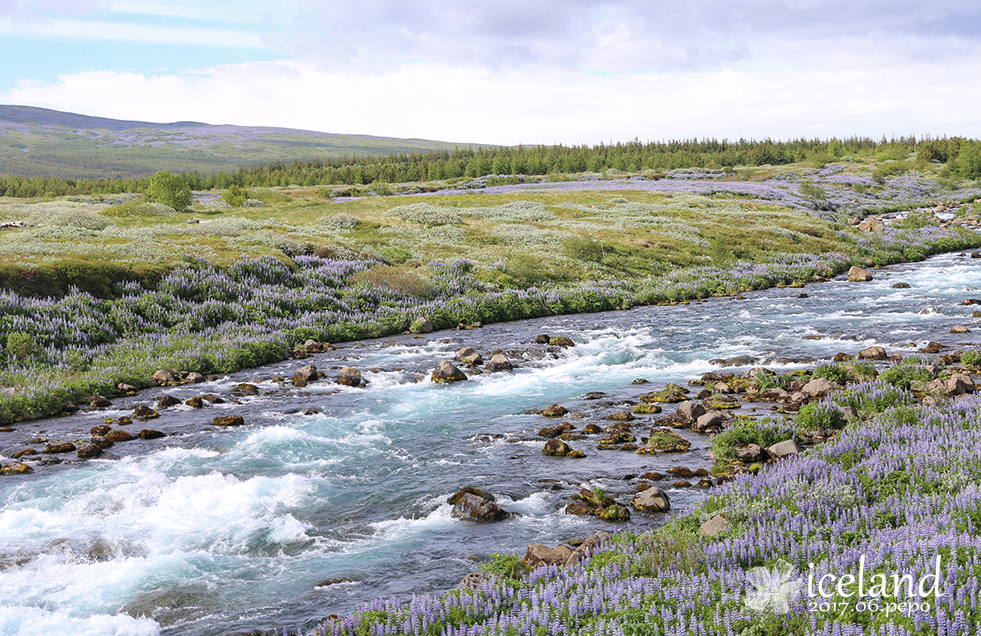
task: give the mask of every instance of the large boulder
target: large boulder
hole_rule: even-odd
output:
[[[512,370],[513,366],[508,359],[508,358],[500,354],[494,354],[485,366],[485,369],[491,372],[506,371]]]
[[[157,385],[172,384],[176,382],[176,379],[173,373],[169,370],[163,370],[163,369],[155,372],[152,377],[153,383]]]
[[[102,449],[96,444],[89,442],[84,442],[78,447],[77,456],[82,459],[96,457],[102,453]]]
[[[727,528],[726,518],[721,515],[715,515],[704,522],[699,529],[699,534],[706,537],[716,536],[718,534],[726,532]]]
[[[464,518],[485,522],[496,521],[508,518],[510,514],[492,501],[491,497],[482,493],[484,497],[468,492],[457,495],[450,499],[454,502],[453,514]]]
[[[54,454],[67,453],[76,451],[75,445],[69,441],[59,440],[48,442],[44,452],[48,454]]]
[[[700,433],[718,432],[724,426],[725,418],[720,412],[710,412],[704,414],[697,418],[696,422],[692,425],[692,429]]]
[[[790,439],[772,445],[766,449],[767,453],[772,457],[776,459],[780,459],[798,454],[800,450],[795,441]]]
[[[601,531],[592,535],[582,542],[573,552],[566,561],[566,565],[573,565],[587,559],[590,556],[601,547],[602,542],[610,539],[610,534]]]
[[[825,378],[815,378],[806,383],[800,390],[806,398],[820,398],[839,388],[839,385]]]
[[[542,565],[565,565],[574,552],[573,548],[563,545],[559,545],[554,548],[550,548],[542,544],[536,543],[528,545],[527,551],[522,563],[532,569]]]
[[[170,395],[164,395],[156,398],[157,406],[161,408],[166,408],[180,404],[181,400]]]
[[[562,406],[558,404],[552,404],[544,409],[541,414],[547,417],[561,417],[567,414],[569,411]]]
[[[764,452],[761,446],[754,443],[750,443],[745,445],[737,446],[733,449],[738,460],[746,462],[754,462],[762,460],[764,457]]]
[[[680,403],[676,410],[679,416],[683,418],[686,423],[694,423],[700,417],[706,413],[705,408],[699,403],[692,401],[685,401]]]
[[[244,425],[245,422],[243,417],[239,415],[234,415],[230,416],[220,416],[213,419],[212,425],[222,427],[237,426]]]
[[[872,276],[866,269],[855,266],[852,266],[848,271],[848,280],[852,282],[864,282],[873,280]]]
[[[887,356],[885,349],[880,346],[872,346],[858,352],[857,356],[859,359],[872,360],[885,360]]]
[[[294,372],[292,380],[295,387],[304,387],[307,383],[315,381],[319,378],[316,366],[312,364],[298,368],[298,370]]]
[[[358,369],[351,367],[344,367],[338,371],[338,375],[337,380],[338,384],[354,387],[359,387],[362,383],[362,377],[361,373]]]
[[[467,376],[448,360],[442,360],[432,374],[431,381],[438,383],[449,383],[467,380]]]
[[[967,374],[955,373],[945,381],[945,388],[948,394],[952,396],[961,395],[967,393],[973,393],[975,389],[975,385],[973,381]]]
[[[475,365],[479,365],[483,363],[483,359],[478,351],[472,347],[466,346],[457,351],[455,355],[455,360],[469,364]]]
[[[636,494],[631,501],[631,505],[639,510],[654,512],[664,512],[670,509],[670,503],[667,494],[657,487],[653,486],[645,490]]]

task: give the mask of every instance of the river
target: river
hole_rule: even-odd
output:
[[[710,468],[707,437],[684,430],[692,445],[687,454],[654,456],[594,449],[598,437],[570,442],[587,453],[585,460],[543,456],[539,428],[555,422],[533,412],[558,402],[577,429],[631,406],[640,394],[720,368],[708,360],[747,356],[778,369],[793,369],[876,344],[905,355],[932,340],[960,348],[980,346],[971,307],[958,304],[981,293],[981,261],[951,254],[873,271],[875,281],[860,284],[837,280],[796,289],[776,289],[682,305],[516,321],[474,329],[339,344],[335,351],[234,374],[201,384],[155,389],[68,417],[21,423],[0,438],[4,462],[36,438],[83,439],[90,428],[165,393],[183,399],[206,392],[229,401],[202,410],[180,405],[160,410],[161,418],[125,428],[159,428],[168,437],[120,443],[106,451],[116,458],[34,465],[34,474],[0,478],[0,633],[12,636],[41,634],[211,636],[237,630],[309,627],[320,617],[347,612],[373,598],[445,591],[494,552],[523,554],[528,543],[556,544],[604,530],[640,530],[662,524],[666,516],[636,512],[626,525],[564,514],[564,506],[580,487],[601,487],[625,503],[636,490],[639,474],[679,466]],[[488,355],[499,348],[518,366],[513,372],[485,373],[453,385],[434,385],[427,378],[438,362],[467,344]],[[453,517],[446,498],[468,484],[492,493],[515,518],[483,525]],[[301,389],[274,380],[311,361],[332,379],[340,366],[356,366],[370,384],[352,389],[324,379]],[[682,514],[710,491],[665,486],[674,514]],[[562,348],[533,344],[536,334],[571,337],[577,346]],[[215,429],[211,417],[242,414],[246,426]],[[234,399],[228,393],[240,382],[254,382],[261,395]],[[755,404],[740,411],[763,416],[770,406]],[[974,333],[950,334],[954,324],[967,325]],[[645,415],[632,425],[643,436]],[[588,392],[605,392],[599,399],[585,399]],[[317,587],[331,578],[349,581]],[[301,415],[308,406],[321,413]]]

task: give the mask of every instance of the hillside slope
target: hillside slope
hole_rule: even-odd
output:
[[[27,106],[0,105],[0,175],[23,176],[49,176],[71,178],[131,178],[152,175],[158,170],[211,172],[233,170],[237,167],[277,161],[285,162],[356,155],[384,155],[479,146],[473,144],[355,135],[345,135],[284,128],[213,125],[197,122],[156,123],[108,119]]]

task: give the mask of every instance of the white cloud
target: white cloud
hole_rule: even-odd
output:
[[[352,71],[331,72],[301,62],[267,62],[220,66],[195,73],[150,76],[102,71],[61,76],[54,83],[28,82],[0,95],[0,103],[28,104],[114,118],[159,121],[191,120],[246,125],[266,125],[334,132],[506,144],[593,143],[633,139],[650,140],[695,137],[764,137],[779,138],[845,135],[955,134],[981,137],[981,124],[974,115],[981,91],[972,60],[958,64],[897,64],[873,70],[843,66],[805,69],[687,73],[640,73],[605,75],[568,71],[544,73],[482,70],[422,62],[406,64],[383,74],[360,75]]]

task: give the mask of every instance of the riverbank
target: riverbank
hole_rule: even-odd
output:
[[[386,279],[386,266],[370,261],[344,261],[315,257],[295,257],[292,267],[275,259],[242,259],[224,271],[202,260],[192,260],[163,277],[154,291],[130,282],[121,286],[119,299],[100,299],[80,291],[60,299],[30,299],[8,292],[0,296],[0,324],[5,335],[6,365],[0,376],[0,421],[8,423],[56,414],[83,400],[116,395],[124,384],[137,389],[152,385],[154,372],[164,369],[205,374],[226,373],[286,359],[307,340],[328,343],[405,333],[420,316],[437,329],[534,317],[622,309],[638,304],[682,301],[774,286],[799,284],[839,274],[854,264],[879,265],[920,259],[935,253],[981,246],[979,234],[961,229],[941,229],[929,226],[917,229],[886,228],[857,240],[852,255],[842,252],[777,257],[763,264],[734,262],[730,266],[693,268],[630,282],[585,283],[562,289],[513,289],[488,293],[473,275],[473,264],[461,259],[447,264],[432,263],[432,287],[421,293],[417,289],[400,290]]]
[[[958,353],[939,361],[930,356],[911,356],[873,381],[854,382],[849,365],[827,365],[815,376],[848,378],[848,388],[836,387],[825,397],[809,394],[814,404],[796,417],[797,435],[817,424],[841,430],[805,453],[792,452],[754,471],[746,470],[714,492],[695,511],[647,534],[615,534],[586,561],[564,565],[541,565],[520,579],[493,580],[440,595],[415,597],[409,604],[380,600],[361,607],[351,616],[326,622],[306,635],[389,634],[649,634],[968,634],[981,617],[978,607],[981,535],[977,510],[981,496],[981,444],[974,432],[981,419],[981,401],[972,395],[981,357],[976,350],[962,358]],[[754,436],[745,433],[738,448],[745,449]],[[716,451],[725,436],[716,437]]]

